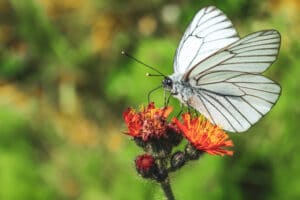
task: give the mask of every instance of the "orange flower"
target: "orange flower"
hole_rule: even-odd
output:
[[[155,108],[155,106],[153,102],[146,107],[147,108],[142,107],[138,113],[134,109],[130,108],[126,110],[123,114],[123,117],[128,128],[128,132],[125,133],[127,134],[134,137],[138,137],[142,138],[143,141],[147,141],[150,138],[159,138],[165,136],[168,125],[166,119],[173,109],[170,107],[159,108]]]
[[[232,147],[233,145],[232,140],[228,139],[228,135],[221,129],[217,126],[212,124],[208,120],[201,117],[192,118],[192,116],[188,113],[182,114],[183,122],[182,124],[177,118],[173,118],[174,121],[182,132],[184,136],[195,148],[199,150],[204,151],[212,155],[233,155],[233,151],[227,150],[223,147]]]

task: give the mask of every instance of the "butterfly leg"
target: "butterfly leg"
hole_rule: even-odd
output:
[[[183,109],[183,104],[181,104],[181,108],[179,112],[176,116],[177,119],[182,113],[184,108]]]
[[[187,107],[188,113],[197,117],[199,116],[199,114],[195,108],[193,108],[187,101]]]
[[[147,96],[148,104],[150,103],[150,97],[152,93],[162,87],[161,84],[160,86],[153,89],[149,91]]]
[[[164,90],[164,107],[168,106],[167,105],[167,99],[166,94],[166,90]]]
[[[169,102],[170,102],[171,94],[171,92],[166,99],[166,95],[165,93],[165,98],[164,101],[165,99],[164,105],[165,107],[168,106]]]
[[[188,113],[191,113],[192,107],[189,105],[187,105],[187,109]]]

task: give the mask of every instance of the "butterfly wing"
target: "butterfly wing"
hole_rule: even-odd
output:
[[[267,30],[251,34],[210,56],[196,65],[184,75],[184,80],[190,83],[196,93],[189,100],[188,104],[196,109],[208,118],[214,123],[226,130],[233,132],[242,132],[248,129],[270,110],[277,100],[280,94],[281,90],[280,86],[273,81],[261,75],[276,59],[280,45],[280,34],[275,30]]]
[[[220,10],[213,6],[209,6],[202,9],[196,14],[191,23],[188,27],[186,31],[181,40],[176,52],[174,59],[174,72],[183,74],[192,67],[209,56],[223,48],[231,44],[239,39],[238,35],[231,22]]]

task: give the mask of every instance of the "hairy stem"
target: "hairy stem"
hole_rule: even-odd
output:
[[[167,199],[168,200],[175,200],[174,194],[173,194],[170,183],[169,178],[168,176],[165,180],[160,183],[165,195]]]

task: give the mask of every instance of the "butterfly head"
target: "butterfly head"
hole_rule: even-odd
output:
[[[173,86],[173,82],[171,78],[167,77],[165,77],[162,82],[163,87],[167,90],[170,91],[172,90]]]

